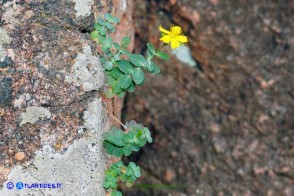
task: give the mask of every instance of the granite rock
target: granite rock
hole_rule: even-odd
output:
[[[96,46],[88,34],[92,29],[95,18],[109,12],[119,17],[122,23],[117,26],[117,32],[112,36],[119,41],[124,36],[134,37],[134,30],[132,26],[132,1],[120,0],[83,1],[77,0],[72,1],[68,0],[57,1],[55,0],[37,1],[0,1],[0,35],[0,69],[0,181],[3,186],[0,190],[0,195],[14,194],[4,186],[10,181],[16,182],[20,179],[27,183],[40,182],[54,182],[58,180],[63,185],[63,189],[56,189],[53,195],[65,195],[72,192],[78,195],[104,195],[104,190],[102,186],[106,159],[102,147],[102,134],[113,123],[102,110],[102,103],[99,91],[105,85],[103,70],[96,54]],[[120,118],[121,100],[115,99],[107,103],[108,110]],[[43,190],[23,190],[24,194],[46,195],[49,191]],[[25,156],[15,156],[19,151]]]

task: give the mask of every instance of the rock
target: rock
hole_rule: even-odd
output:
[[[172,182],[172,179],[173,181],[176,177],[176,173],[173,169],[169,168],[165,171],[164,178],[167,182]]]
[[[0,62],[4,61],[6,57],[6,53],[3,47],[3,45],[6,45],[10,43],[11,42],[11,38],[9,37],[7,33],[4,29],[0,28]]]
[[[157,41],[160,34],[158,30],[159,25],[167,27],[173,24],[181,26],[189,41],[187,45],[190,49],[192,57],[197,63],[196,67],[186,66],[172,55],[169,61],[155,61],[161,67],[161,73],[155,76],[147,75],[143,88],[137,89],[132,95],[128,96],[126,110],[126,121],[133,119],[150,128],[154,141],[151,148],[144,148],[138,159],[139,164],[160,181],[165,181],[165,169],[170,168],[175,170],[177,178],[172,183],[190,185],[184,190],[171,195],[180,195],[182,191],[188,195],[195,195],[195,184],[207,183],[211,185],[212,193],[204,192],[203,195],[258,195],[293,195],[293,191],[288,187],[293,187],[294,171],[293,121],[294,111],[293,59],[294,49],[294,14],[291,10],[294,4],[286,1],[270,1],[262,0],[249,3],[239,0],[234,1],[204,0],[179,0],[160,1],[152,0],[147,3],[136,1],[137,5],[134,13],[136,32],[136,51],[142,53],[146,51],[145,42],[151,42],[159,48],[161,43]],[[150,188],[148,194],[153,195],[169,195],[171,190],[160,190]],[[143,191],[137,190],[129,195],[144,195]],[[154,180],[146,179],[143,184],[154,184]],[[164,52],[171,53],[170,49],[164,48]]]
[[[13,65],[13,60],[12,62],[11,58],[6,56],[4,60],[1,62],[0,60],[0,68],[5,68],[9,66]]]
[[[55,195],[63,195],[72,192],[79,195],[104,195],[105,191],[102,185],[106,159],[102,149],[103,132],[111,126],[111,121],[106,119],[106,115],[102,110],[102,104],[99,91],[105,84],[103,71],[96,50],[97,46],[91,39],[88,33],[93,30],[93,24],[97,17],[110,12],[121,20],[121,24],[116,26],[117,30],[113,36],[119,43],[122,37],[129,36],[133,39],[134,33],[131,16],[132,12],[132,1],[118,0],[113,2],[106,0],[99,1],[89,0],[84,1],[80,0],[64,1],[50,0],[46,1],[26,1],[22,2],[8,1],[0,1],[0,93],[0,104],[1,110],[0,125],[0,168],[4,167],[11,172],[0,173],[0,184],[10,181],[16,181],[33,182],[42,180],[46,182],[59,180],[63,185],[63,189],[49,193]],[[122,100],[116,99],[109,102],[109,111],[119,118]],[[49,194],[48,190],[24,189],[22,194],[41,195]],[[10,190],[5,188],[0,190],[0,195],[18,194],[16,189]],[[15,160],[25,160],[26,167],[19,165]]]
[[[15,154],[15,159],[19,161],[22,161],[25,157],[25,153],[23,152],[19,152]]]
[[[12,78],[3,78],[0,82],[0,107],[6,107],[11,103],[12,99]]]
[[[80,86],[82,87],[84,91],[88,91],[97,90],[101,88],[103,86],[104,82],[104,74],[99,62],[99,58],[93,55],[89,46],[87,46],[83,48],[83,53],[79,53],[75,60],[75,63],[72,68],[72,75],[69,75],[65,76],[65,81],[70,83],[74,83],[75,85]],[[92,64],[91,70],[87,67]]]
[[[22,120],[20,124],[21,125],[26,124],[24,123],[29,123],[33,124],[39,120],[40,118],[42,119],[47,118],[47,119],[51,117],[51,115],[49,111],[46,108],[38,107],[33,106],[33,107],[26,108],[26,112],[24,113],[22,113]]]

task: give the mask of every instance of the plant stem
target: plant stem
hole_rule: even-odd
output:
[[[128,129],[123,123],[112,114],[103,106],[101,107],[114,119],[118,122],[119,122],[122,127],[126,130]]]
[[[164,43],[158,50],[160,50],[165,46],[168,44]]]

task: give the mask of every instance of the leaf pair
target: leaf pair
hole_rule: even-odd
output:
[[[104,188],[108,190],[110,189],[115,190],[117,189],[117,186],[118,180],[122,180],[121,181],[126,183],[127,184],[125,185],[129,187],[133,185],[137,178],[139,178],[141,175],[140,167],[135,164],[136,163],[130,162],[129,165],[126,167],[121,160],[117,162],[112,164],[110,168],[106,170],[106,176],[104,182]],[[114,191],[113,190],[112,195],[120,195],[120,192],[118,191]]]
[[[142,126],[142,125],[134,123],[129,129],[129,131],[130,132],[126,133],[119,129],[114,127],[108,132],[104,134],[105,139],[103,143],[103,145],[107,153],[114,156],[119,157],[123,155],[128,156],[134,151],[139,151],[140,148],[144,146],[147,142],[151,143],[152,139],[151,134],[148,128]]]
[[[131,161],[126,169],[125,173],[123,173],[120,177],[120,179],[122,182],[126,182],[126,186],[129,187],[133,186],[133,185],[137,178],[139,178],[141,176],[140,167],[138,166],[136,166],[136,164],[132,162]]]

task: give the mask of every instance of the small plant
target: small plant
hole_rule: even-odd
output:
[[[104,19],[99,17],[97,21],[94,25],[95,30],[91,33],[91,37],[98,43],[100,58],[102,64],[105,70],[107,77],[107,82],[110,88],[108,89],[107,96],[111,97],[115,95],[122,97],[125,95],[126,91],[131,92],[135,92],[136,85],[143,85],[145,78],[144,70],[154,74],[160,73],[160,68],[154,62],[154,57],[158,57],[164,60],[168,60],[169,56],[163,52],[157,51],[151,43],[147,43],[147,53],[145,57],[140,54],[132,54],[127,48],[130,42],[130,37],[124,37],[120,43],[114,42],[112,38],[107,34],[110,32],[114,32],[115,29],[112,24],[116,24],[119,22],[118,18],[114,17],[110,14],[105,14]]]
[[[104,187],[107,190],[113,190],[112,195],[112,196],[121,195],[122,195],[119,191],[115,191],[117,188],[118,180],[120,180],[123,182],[125,182],[127,187],[132,187],[137,178],[139,178],[141,176],[140,167],[135,164],[136,163],[130,162],[128,166],[125,166],[122,161],[119,161],[115,163],[111,165],[112,166],[108,169],[107,169],[105,178]]]
[[[105,138],[103,145],[109,155],[112,155],[116,157],[127,156],[128,156],[134,151],[136,152],[148,142],[151,143],[152,141],[151,135],[149,129],[145,127],[144,127],[140,124],[138,124],[134,121],[132,121],[126,125],[128,129],[128,132],[126,133],[119,129],[115,127],[112,127],[110,131],[104,134]]]
[[[145,75],[144,71],[148,71],[152,74],[156,74],[160,73],[160,68],[153,61],[156,56],[163,60],[168,60],[170,56],[159,50],[170,43],[173,50],[189,40],[183,35],[180,26],[171,26],[170,31],[163,29],[160,25],[159,29],[162,33],[160,40],[164,42],[163,46],[158,50],[150,43],[146,43],[147,49],[145,57],[140,54],[134,54],[127,50],[130,42],[130,37],[124,37],[120,43],[115,42],[109,35],[109,33],[115,33],[115,27],[113,26],[119,23],[119,19],[108,13],[102,18],[100,16],[94,24],[94,31],[90,34],[94,41],[98,44],[98,48],[97,48],[101,63],[103,65],[107,78],[107,89],[104,93],[107,98],[111,98],[116,95],[120,97],[124,96],[126,92],[134,92],[137,85],[143,85],[145,79]],[[124,125],[108,111],[104,108],[108,113],[124,127],[125,131],[115,127],[112,127],[108,132],[104,134],[105,141],[104,139],[103,145],[107,154],[117,157],[128,156],[134,151],[136,152],[147,143],[152,143],[152,138],[149,129],[140,124],[138,124],[134,121],[131,121],[125,125]],[[140,167],[131,161],[128,166],[125,166],[122,161],[119,161],[114,163],[107,169],[105,178],[104,187],[107,191],[111,191],[111,196],[122,196],[121,192],[117,191],[118,181],[126,182],[126,186],[130,187],[134,184],[135,180],[141,176]]]

